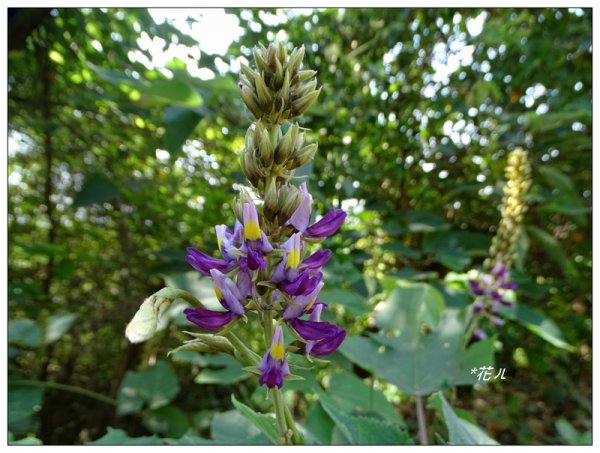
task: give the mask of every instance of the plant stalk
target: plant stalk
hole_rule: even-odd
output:
[[[421,445],[428,445],[428,438],[427,433],[425,413],[423,399],[422,395],[417,395],[415,398],[415,402],[417,415],[418,425],[418,435],[419,441]]]

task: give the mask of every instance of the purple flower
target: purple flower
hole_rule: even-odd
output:
[[[487,338],[487,334],[481,329],[476,329],[473,333],[473,341],[479,341],[483,340]]]
[[[300,204],[286,223],[286,225],[290,224],[295,227],[298,232],[304,232],[307,228],[309,224],[311,215],[312,201],[312,197],[308,191],[306,183],[302,183],[300,187],[302,191],[302,199]]]
[[[193,308],[185,308],[184,313],[188,320],[202,328],[213,331],[217,331],[232,320],[235,316],[235,314],[229,311],[215,311],[206,309],[202,307],[197,307]]]
[[[302,320],[298,318],[288,320],[288,324],[305,340],[307,340],[306,345],[304,349],[307,354],[324,355],[329,355],[336,351],[346,337],[346,330],[328,322],[320,322],[320,315],[323,308],[323,304],[315,304],[314,308],[310,316],[309,320]]]
[[[262,385],[266,384],[270,389],[275,387],[282,388],[285,376],[290,374],[284,345],[282,328],[279,324],[275,329],[271,345],[268,349],[257,367],[262,373],[259,379],[259,384]]]
[[[237,276],[237,286],[240,294],[242,298],[251,298],[256,296],[256,291],[252,277],[252,272],[248,269],[240,269]]]
[[[209,276],[211,270],[215,269],[221,272],[228,272],[237,264],[233,261],[225,261],[211,257],[200,251],[190,246],[187,250],[188,254],[186,257],[186,261],[195,269],[204,275]]]
[[[324,238],[332,235],[340,228],[346,217],[346,213],[340,209],[332,209],[320,220],[306,229],[304,236],[308,238]]]
[[[243,306],[240,302],[243,298],[236,284],[227,276],[216,269],[212,269],[210,272],[213,281],[215,285],[215,293],[222,306],[229,311],[237,315],[244,315],[245,311]]]
[[[308,294],[313,291],[320,282],[323,276],[322,272],[316,272],[313,276],[307,268],[300,271],[295,279],[291,281],[284,281],[280,285],[283,290],[291,296],[295,296]]]
[[[296,278],[300,261],[302,245],[301,237],[300,233],[295,233],[285,242],[280,246],[285,252],[282,260],[276,267],[271,278],[272,283],[279,283],[285,280],[291,280]]]
[[[301,262],[309,269],[317,270],[324,266],[331,256],[332,254],[331,250],[325,249],[321,249],[305,259]]]
[[[498,261],[492,270],[490,274],[479,273],[475,279],[469,279],[471,290],[476,299],[472,306],[473,312],[477,314],[482,313],[489,318],[491,322],[497,325],[503,325],[505,321],[499,316],[498,309],[499,305],[506,306],[514,305],[512,301],[506,299],[505,291],[517,289],[517,285],[510,281],[510,273],[508,268]]]
[[[318,294],[324,285],[324,282],[319,282],[313,291],[305,295],[300,295],[293,298],[293,304],[288,304],[283,313],[283,319],[289,320],[301,316],[304,311],[310,309],[315,302]]]
[[[243,208],[243,237],[247,244],[255,251],[269,253],[273,251],[273,249],[264,232],[260,229],[257,210],[254,204],[250,203],[244,203]]]

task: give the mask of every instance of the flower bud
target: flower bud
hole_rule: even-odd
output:
[[[152,337],[157,329],[159,320],[177,296],[177,290],[170,288],[164,288],[143,301],[140,307],[126,328],[126,336],[131,343],[138,343],[146,341]]]
[[[264,198],[263,214],[269,221],[273,220],[276,214],[277,210],[277,190],[274,176],[267,179],[266,184]]]
[[[287,168],[290,169],[294,169],[298,168],[302,166],[312,159],[316,153],[318,146],[315,142],[306,146],[300,149],[296,150],[292,158],[289,162]]]
[[[288,158],[292,156],[295,146],[298,135],[299,127],[297,123],[293,123],[288,129],[286,133],[283,137],[279,143],[275,152],[275,162],[278,164],[283,164]]]
[[[314,102],[320,94],[321,88],[317,90],[311,92],[296,100],[292,104],[292,116],[296,116],[300,115],[306,111]]]
[[[185,332],[195,337],[195,339],[187,341],[181,346],[173,350],[169,351],[168,355],[181,351],[188,351],[205,352],[216,353],[223,352],[232,355],[234,354],[235,350],[233,346],[227,338],[219,335]]]

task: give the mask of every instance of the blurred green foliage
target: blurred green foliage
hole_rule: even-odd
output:
[[[9,443],[52,443],[137,444],[264,443],[270,441],[263,390],[234,364],[220,357],[179,354],[167,362],[165,354],[187,337],[177,331],[191,328],[179,312],[148,345],[127,345],[123,328],[144,298],[166,284],[173,284],[211,298],[211,287],[185,264],[185,248],[192,245],[209,252],[216,250],[213,225],[234,223],[230,204],[243,176],[237,163],[249,117],[237,95],[235,66],[249,57],[253,45],[278,39],[306,47],[306,66],[317,68],[323,91],[316,105],[302,117],[312,139],[320,143],[316,159],[303,170],[320,211],[335,205],[351,214],[337,241],[326,243],[335,253],[326,270],[327,287],[321,298],[333,305],[330,315],[349,330],[349,338],[332,360],[340,368],[308,373],[307,381],[291,381],[286,397],[314,443],[409,443],[416,430],[411,394],[426,394],[465,382],[460,373],[489,360],[508,369],[509,383],[459,387],[440,400],[430,396],[428,415],[437,434],[430,441],[462,443],[492,441],[477,425],[499,443],[522,444],[589,443],[591,424],[591,187],[591,92],[592,86],[591,9],[322,9],[308,13],[291,10],[230,10],[245,31],[223,56],[202,53],[196,64],[216,75],[207,81],[191,75],[178,57],[157,68],[144,38],[157,40],[162,50],[177,45],[198,56],[198,43],[169,22],[156,23],[145,9],[75,9],[20,10],[11,19],[27,37],[11,41],[8,62],[9,153],[8,218],[9,376]],[[434,360],[451,329],[460,329],[459,311],[472,301],[459,274],[482,263],[497,224],[507,152],[519,145],[530,150],[534,181],[513,275],[519,285],[517,310],[495,338]],[[387,346],[388,361],[368,351]],[[68,386],[91,391],[64,395]],[[399,338],[380,334],[400,329]],[[252,345],[260,346],[259,338],[244,338]],[[191,23],[200,12],[189,11]]]

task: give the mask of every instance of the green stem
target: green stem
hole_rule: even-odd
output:
[[[253,351],[249,348],[232,332],[228,332],[223,335],[231,342],[231,343],[238,352],[246,359],[244,365],[249,366],[256,366],[260,360],[260,356]]]
[[[472,336],[476,329],[477,329],[480,317],[480,315],[475,313],[471,311],[471,315],[469,321],[468,326],[465,332],[464,346],[465,350],[468,346]]]
[[[279,388],[274,388],[270,390],[273,396],[273,401],[276,417],[277,424],[281,443],[283,444],[290,445],[292,440],[288,434],[288,430],[286,418],[285,413],[285,408],[286,406]]]
[[[190,293],[184,290],[179,289],[175,288],[165,287],[158,291],[158,292],[154,294],[158,297],[164,297],[173,300],[177,298],[181,298],[189,303],[194,306],[202,306],[201,302]]]
[[[293,445],[303,445],[303,439],[301,435],[298,431],[294,420],[290,410],[288,406],[284,402],[284,414],[288,429],[292,431],[292,435],[291,439]]]
[[[425,415],[423,399],[422,395],[417,395],[415,398],[416,409],[417,413],[418,427],[418,433],[419,441],[421,445],[428,445],[428,439],[427,432]]]
[[[106,396],[93,391],[78,387],[65,384],[62,384],[50,381],[17,380],[11,380],[10,385],[18,385],[56,389],[78,394],[92,398],[110,405],[118,406],[118,401]]]

